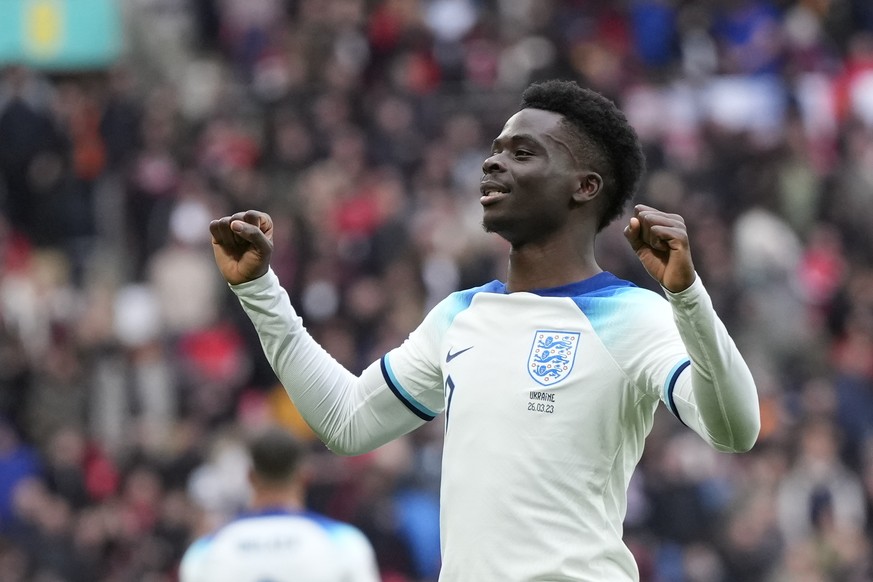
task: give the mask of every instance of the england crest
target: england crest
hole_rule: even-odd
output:
[[[574,365],[580,333],[576,332],[548,330],[536,330],[528,362],[528,372],[535,381],[544,386],[553,386],[568,376]]]

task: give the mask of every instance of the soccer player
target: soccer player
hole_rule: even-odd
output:
[[[749,369],[716,314],[694,267],[683,218],[638,204],[623,232],[647,271],[663,288],[666,299],[600,269],[594,254],[596,233],[621,215],[645,169],[638,137],[613,102],[572,82],[550,81],[528,86],[519,111],[508,119],[484,162],[480,190],[484,227],[510,242],[507,279],[453,293],[437,305],[402,345],[388,352],[357,377],[338,364],[310,337],[269,265],[274,228],[270,216],[258,211],[242,212],[213,221],[210,226],[216,263],[257,328],[265,353],[293,401],[322,440],[338,454],[365,453],[445,413],[446,426],[441,487],[442,582],[555,581],[619,582],[638,580],[638,569],[622,538],[628,483],[639,460],[659,402],[719,451],[742,452],[754,446],[760,426],[757,391]]]
[[[253,495],[250,511],[227,524],[211,535],[196,540],[187,550],[180,565],[180,582],[378,582],[380,578],[373,549],[363,533],[351,525],[333,520],[305,509],[305,483],[300,469],[304,451],[293,437],[282,429],[274,428],[262,433],[250,443],[251,469],[249,475]]]

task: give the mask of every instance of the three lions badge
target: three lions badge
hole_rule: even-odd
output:
[[[536,330],[528,362],[528,372],[535,381],[544,386],[553,386],[568,376],[574,365],[580,333],[576,332],[549,330]]]

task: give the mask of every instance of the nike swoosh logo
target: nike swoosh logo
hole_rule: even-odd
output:
[[[448,363],[458,356],[473,348],[473,346],[471,346],[464,349],[458,351],[454,353],[451,352],[451,348],[447,353],[446,358],[446,363]]]

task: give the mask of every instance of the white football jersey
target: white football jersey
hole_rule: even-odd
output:
[[[435,308],[404,345],[384,356],[382,366],[398,396],[419,415],[432,416],[445,408],[446,426],[441,492],[444,565],[441,580],[582,580],[596,582],[637,579],[635,560],[621,539],[627,487],[652,425],[659,398],[671,405],[671,387],[690,360],[673,321],[671,307],[662,297],[603,272],[585,281],[539,293],[506,293],[502,282],[452,294]]]
[[[570,285],[533,292],[507,293],[504,284],[496,281],[479,288],[453,293],[436,306],[404,343],[367,368],[359,378],[348,372],[311,339],[272,271],[257,280],[232,287],[258,330],[266,355],[301,413],[328,447],[342,454],[364,453],[445,413],[446,426],[441,487],[442,582],[557,582],[628,582],[638,580],[636,563],[621,537],[629,482],[660,401],[717,450],[746,451],[753,444],[760,426],[757,395],[752,375],[714,311],[699,277],[689,289],[664,298],[605,272]]]
[[[273,510],[246,514],[232,521],[209,536],[198,539],[187,549],[180,566],[180,582],[378,582],[380,578],[371,545],[361,531],[350,525],[308,511],[296,512]]]

